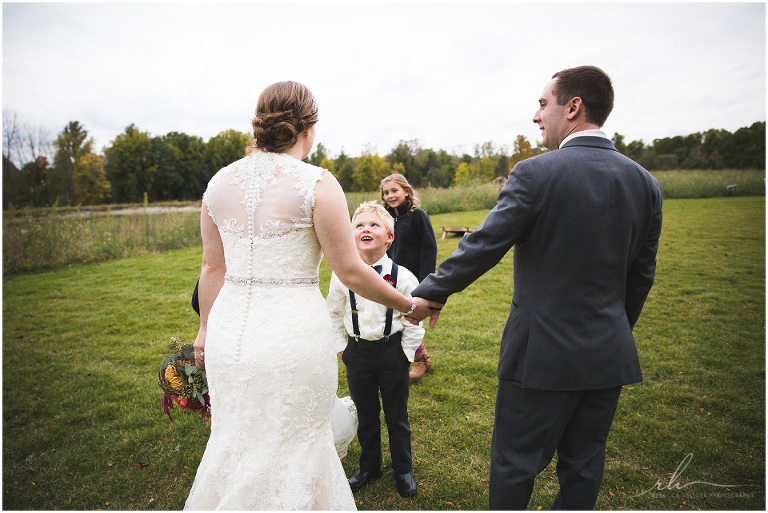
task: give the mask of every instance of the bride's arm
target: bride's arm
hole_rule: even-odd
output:
[[[200,328],[194,344],[196,365],[204,367],[204,357],[200,354],[204,350],[206,337],[208,316],[214,301],[223,285],[226,269],[223,246],[218,229],[208,212],[204,202],[201,209],[201,232],[203,247],[202,265],[198,293],[200,312]]]
[[[313,219],[316,232],[324,254],[334,272],[344,285],[365,298],[401,312],[408,312],[412,305],[411,299],[403,295],[379,276],[377,272],[363,262],[357,250],[354,240],[345,196],[338,182],[329,172],[325,172],[322,179],[317,184]],[[422,308],[426,309],[423,313],[426,317],[430,312],[427,306],[417,307],[416,313]]]

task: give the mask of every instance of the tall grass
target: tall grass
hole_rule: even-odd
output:
[[[750,170],[728,169],[726,170],[682,170],[656,171],[652,172],[661,185],[663,194],[665,199],[726,197],[737,196],[764,196],[766,192],[765,170]]]
[[[746,170],[730,169],[728,170],[681,170],[655,171],[651,173],[660,183],[664,197],[668,199],[727,197],[742,196],[764,196],[766,192],[765,170]],[[495,205],[499,189],[490,183],[474,183],[469,185],[455,186],[447,189],[433,188],[421,188],[416,190],[423,207],[430,215],[444,213],[490,209]],[[351,213],[362,201],[381,200],[378,192],[356,192],[347,194],[347,203]]]
[[[88,209],[41,209],[3,212],[3,274],[55,268],[74,263],[93,262],[138,255],[198,244],[200,240],[199,229],[199,214],[182,212],[157,214],[114,215],[117,211],[138,207],[141,212],[141,205],[113,205]],[[665,199],[707,197],[765,195],[765,171],[747,170],[725,170],[721,171],[663,171],[654,173],[661,184]],[[417,190],[424,210],[430,215],[485,210],[494,207],[499,190],[491,183],[478,183],[445,189],[427,188]],[[352,213],[362,201],[380,200],[380,195],[376,191],[346,193],[349,213]],[[200,205],[194,202],[156,204],[171,207]],[[105,215],[81,216],[91,212]]]
[[[107,215],[82,217],[38,216],[30,212],[23,216],[3,218],[3,274],[53,268],[73,263],[86,263],[114,259],[200,244],[199,213],[180,213],[125,215]]]
[[[500,190],[491,183],[475,183],[467,185],[456,186],[449,188],[423,188],[417,189],[417,194],[421,202],[421,208],[431,215],[436,214],[454,212],[472,211],[492,208],[495,204]],[[378,192],[355,192],[346,193],[348,208],[352,213],[362,202],[372,200],[380,201],[381,197]]]
[[[3,274],[55,268],[74,263],[87,263],[126,257],[200,244],[199,213],[180,212],[153,214],[146,213],[117,215],[102,206],[92,211],[101,215],[87,215],[91,211],[54,209],[25,210],[6,212],[3,218]],[[431,214],[436,213],[488,209],[495,203],[498,191],[492,184],[482,184],[477,186],[446,189],[426,189],[419,192],[425,209]],[[347,194],[348,210],[352,213],[362,201],[381,199],[377,192]],[[142,208],[136,205],[120,205],[116,210],[135,208],[141,212]],[[189,205],[166,205],[171,207]]]

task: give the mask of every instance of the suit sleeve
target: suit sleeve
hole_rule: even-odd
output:
[[[524,161],[514,167],[507,182],[500,192],[496,205],[476,231],[462,238],[457,249],[444,261],[439,265],[437,273],[429,275],[413,292],[414,296],[445,303],[450,295],[463,290],[499,262],[515,243],[520,241],[528,228],[531,217],[531,186],[530,171]]]
[[[421,232],[421,244],[419,262],[419,268],[416,276],[419,282],[424,280],[427,276],[435,271],[436,260],[437,256],[437,245],[433,227],[427,213],[422,210],[419,218],[420,224],[419,228]]]
[[[662,224],[662,195],[657,181],[655,185],[654,209],[649,230],[645,242],[630,265],[627,275],[625,304],[625,308],[630,327],[634,327],[639,317],[655,278],[656,260]]]

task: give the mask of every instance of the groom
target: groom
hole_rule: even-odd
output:
[[[603,475],[606,441],[623,385],[641,381],[641,371],[632,331],[654,280],[657,250],[662,220],[662,196],[658,182],[642,167],[619,153],[601,129],[613,106],[613,90],[610,79],[600,68],[585,66],[559,71],[545,87],[533,120],[542,131],[544,146],[551,151],[516,164],[493,209],[478,230],[462,239],[456,251],[412,292],[413,296],[444,303],[451,294],[461,291],[494,266],[514,245],[514,288],[509,316],[500,342],[496,412],[491,452],[490,509],[526,509],[536,477],[558,453],[557,471],[560,488],[553,509],[593,509]],[[432,326],[440,312],[433,312]]]

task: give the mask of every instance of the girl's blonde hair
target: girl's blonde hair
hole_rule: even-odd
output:
[[[412,212],[420,207],[420,201],[416,194],[415,190],[411,186],[405,177],[402,174],[396,173],[388,176],[383,179],[380,184],[380,189],[382,204],[385,208],[388,204],[384,201],[383,188],[384,184],[389,181],[395,181],[406,193],[406,199],[410,200],[411,206],[408,212]]]

